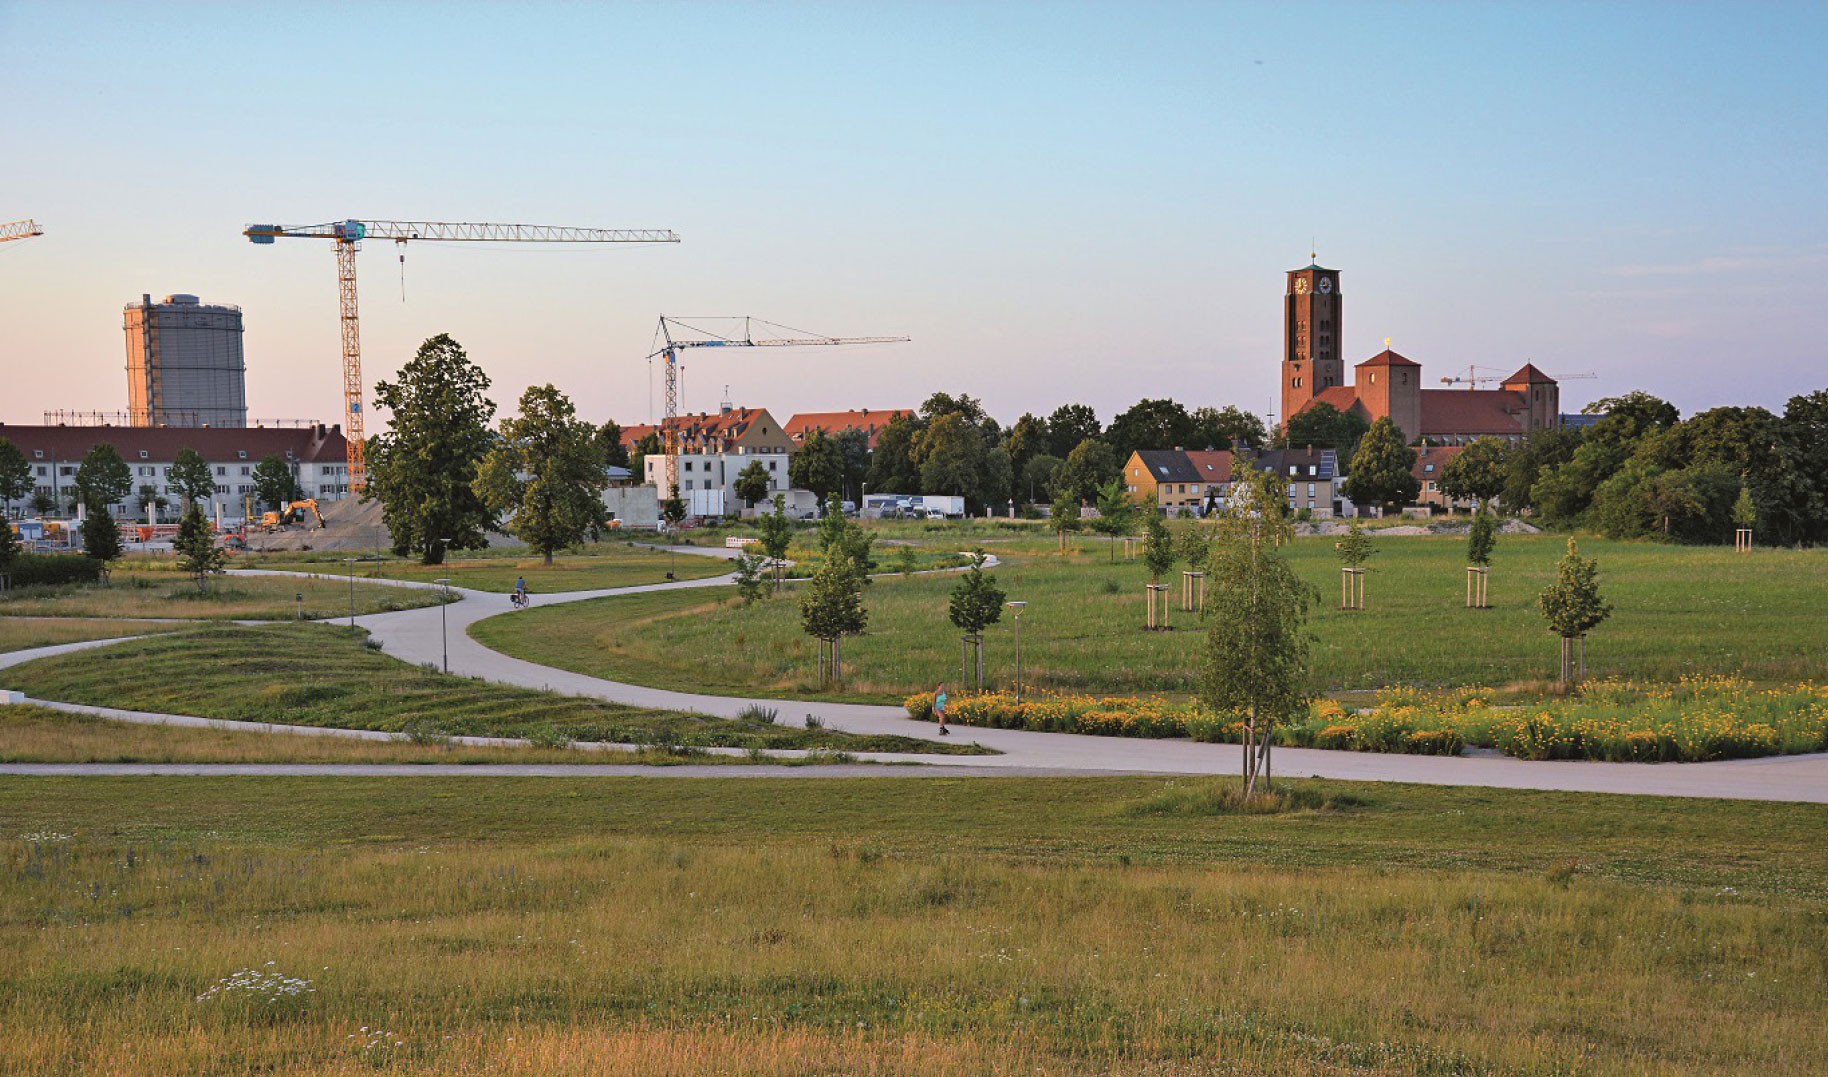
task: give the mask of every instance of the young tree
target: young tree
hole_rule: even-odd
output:
[[[825,499],[817,525],[818,539],[821,550],[828,551],[836,543],[842,539],[848,523],[843,514],[841,502],[836,492],[831,492]]]
[[[786,513],[784,495],[776,494],[773,500],[773,512],[758,515],[757,526],[760,533],[760,542],[774,572],[778,589],[781,569],[784,565],[792,538],[793,526]]]
[[[828,557],[840,549],[858,569],[862,586],[870,583],[869,573],[877,567],[872,555],[874,536],[844,516],[839,497],[835,493],[829,496],[818,524],[819,542],[822,552]]]
[[[302,490],[286,461],[278,455],[269,455],[261,460],[254,468],[253,475],[256,497],[259,502],[267,505],[274,510],[278,510],[291,501],[302,499]]]
[[[22,549],[22,544],[18,535],[7,521],[0,520],[0,594],[4,594],[10,587],[10,575],[12,567]]]
[[[181,512],[187,513],[197,502],[211,500],[218,489],[210,466],[195,449],[185,448],[178,451],[167,477],[167,487],[180,495]]]
[[[125,551],[119,526],[105,504],[92,498],[87,504],[84,519],[80,528],[85,553],[103,564],[103,578],[106,583],[111,563],[121,557]],[[0,527],[6,527],[5,523],[0,523]]]
[[[1145,512],[1144,525],[1145,537],[1142,553],[1143,563],[1150,573],[1151,583],[1159,583],[1162,576],[1169,572],[1177,561],[1177,554],[1172,534],[1161,511],[1157,509]]]
[[[769,475],[761,461],[757,460],[750,463],[740,472],[734,485],[736,495],[745,502],[746,507],[753,509],[757,503],[767,498],[771,483]]]
[[[670,488],[669,496],[661,501],[659,507],[661,518],[670,526],[676,528],[686,519],[688,512],[687,505],[681,497],[679,486],[675,482]]]
[[[843,547],[834,548],[814,574],[801,600],[802,629],[821,643],[821,672],[824,682],[834,686],[841,683],[841,637],[862,632],[867,625],[868,613],[862,603],[860,569],[851,561]]]
[[[1597,582],[1597,561],[1579,556],[1576,539],[1569,537],[1566,553],[1560,562],[1557,581],[1539,595],[1542,612],[1550,627],[1561,639],[1561,659],[1560,682],[1564,691],[1575,687],[1574,644],[1609,616],[1614,607],[1602,599]]]
[[[1335,545],[1342,564],[1342,609],[1363,609],[1363,580],[1362,571],[1365,563],[1376,551],[1359,520],[1355,518],[1351,521],[1347,534]]]
[[[502,420],[499,440],[483,461],[473,485],[485,505],[496,514],[513,514],[505,529],[541,555],[546,565],[552,565],[554,551],[583,542],[586,535],[600,530],[606,522],[602,492],[608,483],[596,426],[576,417],[574,404],[553,385],[529,387],[519,400],[519,417]]]
[[[81,500],[92,509],[98,506],[104,513],[111,504],[125,501],[132,488],[132,473],[113,445],[99,442],[88,451],[78,468],[75,480],[75,487]]]
[[[1473,500],[1475,513],[1483,509],[1506,488],[1508,447],[1496,437],[1479,437],[1464,448],[1449,461],[1443,469],[1439,480],[1441,491],[1453,500]]]
[[[1138,507],[1125,489],[1121,479],[1115,479],[1098,490],[1097,508],[1100,516],[1092,523],[1094,530],[1110,536],[1111,563],[1116,564],[1115,543],[1117,537],[1128,533],[1132,527]]]
[[[822,501],[839,493],[844,482],[844,462],[839,447],[822,430],[814,429],[807,433],[805,440],[789,460],[789,480],[793,486],[813,492]]]
[[[396,556],[417,552],[425,565],[442,564],[448,549],[481,549],[487,546],[486,532],[495,517],[474,488],[478,468],[493,444],[488,426],[495,406],[484,394],[491,381],[451,336],[442,333],[425,341],[395,382],[380,382],[375,389],[375,407],[393,412],[387,431],[372,438],[367,449],[368,483],[362,499],[379,501]]]
[[[1055,498],[1050,508],[1050,527],[1057,533],[1060,551],[1064,553],[1067,548],[1067,535],[1071,532],[1079,530],[1081,523],[1081,503],[1078,497],[1070,491],[1062,491]]]
[[[216,544],[210,526],[200,506],[194,503],[184,512],[174,544],[180,567],[196,581],[201,593],[207,593],[209,577],[221,572],[226,555]]]
[[[1200,572],[1205,570],[1211,554],[1213,538],[1212,532],[1196,521],[1191,527],[1180,536],[1178,547],[1179,556],[1187,562],[1190,571]]]
[[[1420,489],[1420,483],[1412,473],[1417,453],[1405,444],[1401,431],[1387,415],[1374,422],[1366,432],[1353,456],[1345,488],[1346,495],[1356,503],[1378,505],[1393,509],[1414,501]]]
[[[1003,611],[1006,592],[997,585],[994,577],[982,572],[987,559],[982,549],[973,551],[972,563],[950,595],[949,618],[952,624],[963,632],[965,644],[976,651],[976,686],[980,691],[983,687],[983,633],[986,628],[999,622]],[[968,668],[961,672],[964,677],[971,676]]]
[[[1286,494],[1280,478],[1268,472],[1244,468],[1232,483],[1224,512],[1220,515],[1210,561],[1213,573],[1202,681],[1201,699],[1213,713],[1243,715],[1243,772],[1245,796],[1254,795],[1260,776],[1267,790],[1270,777],[1270,746],[1275,725],[1301,717],[1307,711],[1310,644],[1306,623],[1312,592],[1278,550],[1293,537],[1293,527],[1282,510]]]
[[[768,584],[765,575],[767,560],[765,554],[748,547],[733,560],[735,583],[738,596],[745,607],[767,596]]]
[[[1732,512],[1733,521],[1738,529],[1751,530],[1757,522],[1757,509],[1749,485],[1741,486],[1739,494],[1733,505]]]
[[[33,493],[30,500],[30,508],[35,515],[42,516],[48,515],[54,512],[56,508],[56,502],[48,491],[38,490]]]
[[[0,518],[4,518],[6,509],[10,508],[12,502],[22,500],[32,493],[34,486],[32,470],[23,453],[8,439],[0,436]]]
[[[1481,567],[1489,566],[1496,543],[1497,528],[1496,519],[1490,512],[1482,511],[1474,514],[1469,534],[1467,554],[1469,564]]]

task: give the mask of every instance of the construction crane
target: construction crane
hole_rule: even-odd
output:
[[[44,234],[41,228],[33,220],[28,219],[0,224],[0,242],[25,239]]]
[[[1480,384],[1495,383],[1504,383],[1508,376],[1492,375],[1476,375],[1476,369],[1494,369],[1496,368],[1468,366],[1466,376],[1444,377],[1439,380],[1444,385],[1466,385],[1468,389],[1476,389]],[[1549,375],[1556,381],[1596,379],[1597,375],[1591,372],[1585,372],[1558,376]]]
[[[365,220],[352,220],[301,226],[250,224],[243,232],[255,244],[271,244],[279,238],[308,238],[334,241],[337,255],[346,415],[345,428],[350,491],[360,491],[366,484],[363,394],[358,319],[355,255],[364,239],[388,239],[400,247],[411,241],[578,243],[678,243],[680,238],[671,230],[619,230],[533,225]]]
[[[655,336],[665,342],[647,358],[663,357],[665,374],[665,410],[661,428],[666,466],[666,490],[669,497],[677,489],[678,469],[676,442],[678,435],[678,354],[681,349],[719,347],[791,347],[908,342],[908,336],[837,337],[815,334],[748,316],[681,319],[662,315]],[[720,333],[693,323],[711,322],[740,323],[740,331],[733,324],[728,332]],[[759,327],[763,330],[759,337],[755,331]],[[676,334],[695,334],[689,338]]]

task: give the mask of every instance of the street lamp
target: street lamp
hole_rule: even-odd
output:
[[[448,674],[449,670],[448,659],[448,637],[446,627],[446,607],[450,600],[449,578],[440,578],[435,581],[443,588],[440,604],[441,642],[443,672]]]
[[[353,568],[358,558],[348,557],[343,559],[347,566],[350,628],[354,628],[356,615],[355,594],[353,583]]]
[[[1027,605],[1027,601],[1010,601],[1005,604],[1014,611],[1015,653],[1016,672],[1015,691],[1015,702],[1019,705],[1021,701],[1022,681],[1022,671],[1020,641],[1020,620],[1023,611]]]

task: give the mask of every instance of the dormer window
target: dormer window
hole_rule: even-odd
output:
[[[148,450],[139,450],[139,459],[148,459]]]

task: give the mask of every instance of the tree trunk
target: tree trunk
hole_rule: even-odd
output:
[[[547,567],[551,567],[554,562],[553,552],[551,549],[547,549],[544,553],[544,565]]]

